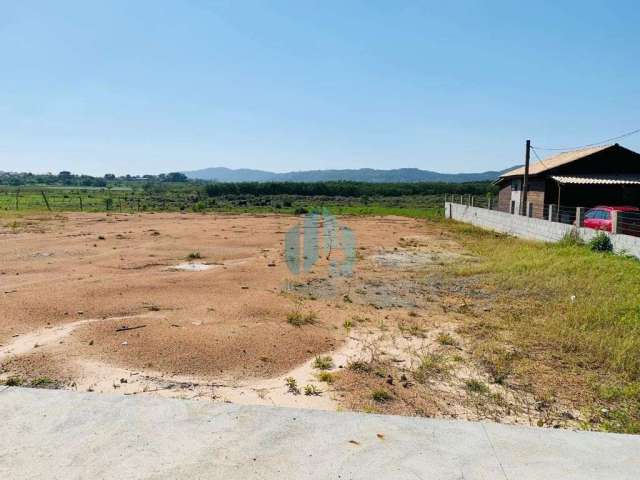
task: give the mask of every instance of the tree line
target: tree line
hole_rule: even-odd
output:
[[[317,196],[366,197],[393,197],[419,195],[441,195],[446,193],[457,194],[483,195],[489,193],[497,193],[497,188],[489,181],[458,183],[428,182],[412,183],[375,183],[344,181],[330,181],[309,183],[297,182],[244,182],[232,183],[212,182],[204,185],[204,190],[207,196],[212,197],[227,195],[284,195]]]

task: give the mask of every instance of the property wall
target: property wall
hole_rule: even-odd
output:
[[[575,228],[571,225],[541,219],[514,215],[504,212],[446,202],[445,207],[445,216],[449,218],[484,228],[530,240],[539,240],[549,242],[555,242],[561,240],[567,232]],[[640,237],[618,234],[608,234],[611,238],[614,249],[617,253],[623,252],[640,258]],[[588,228],[578,228],[580,236],[583,240],[588,241],[596,235],[598,231]]]

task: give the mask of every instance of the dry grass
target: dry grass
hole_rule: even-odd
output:
[[[291,312],[287,315],[287,322],[292,325],[297,327],[301,327],[304,325],[311,325],[316,323],[317,319],[317,314],[314,312],[310,312],[304,313],[297,311]]]

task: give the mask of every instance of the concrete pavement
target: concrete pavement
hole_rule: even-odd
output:
[[[555,479],[638,479],[640,474],[640,436],[621,435],[518,427],[495,424],[362,414],[245,406],[165,399],[16,388],[0,390],[0,479],[7,479],[244,479]]]

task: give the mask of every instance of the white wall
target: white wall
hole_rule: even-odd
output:
[[[445,202],[445,216],[449,218],[484,228],[526,239],[553,242],[561,240],[565,234],[573,229],[572,225],[516,215],[504,212],[475,207],[471,207],[461,204]],[[614,252],[621,253],[623,252],[640,258],[640,237],[618,234],[608,234],[612,241]],[[588,242],[598,231],[587,228],[579,228],[580,238]]]

